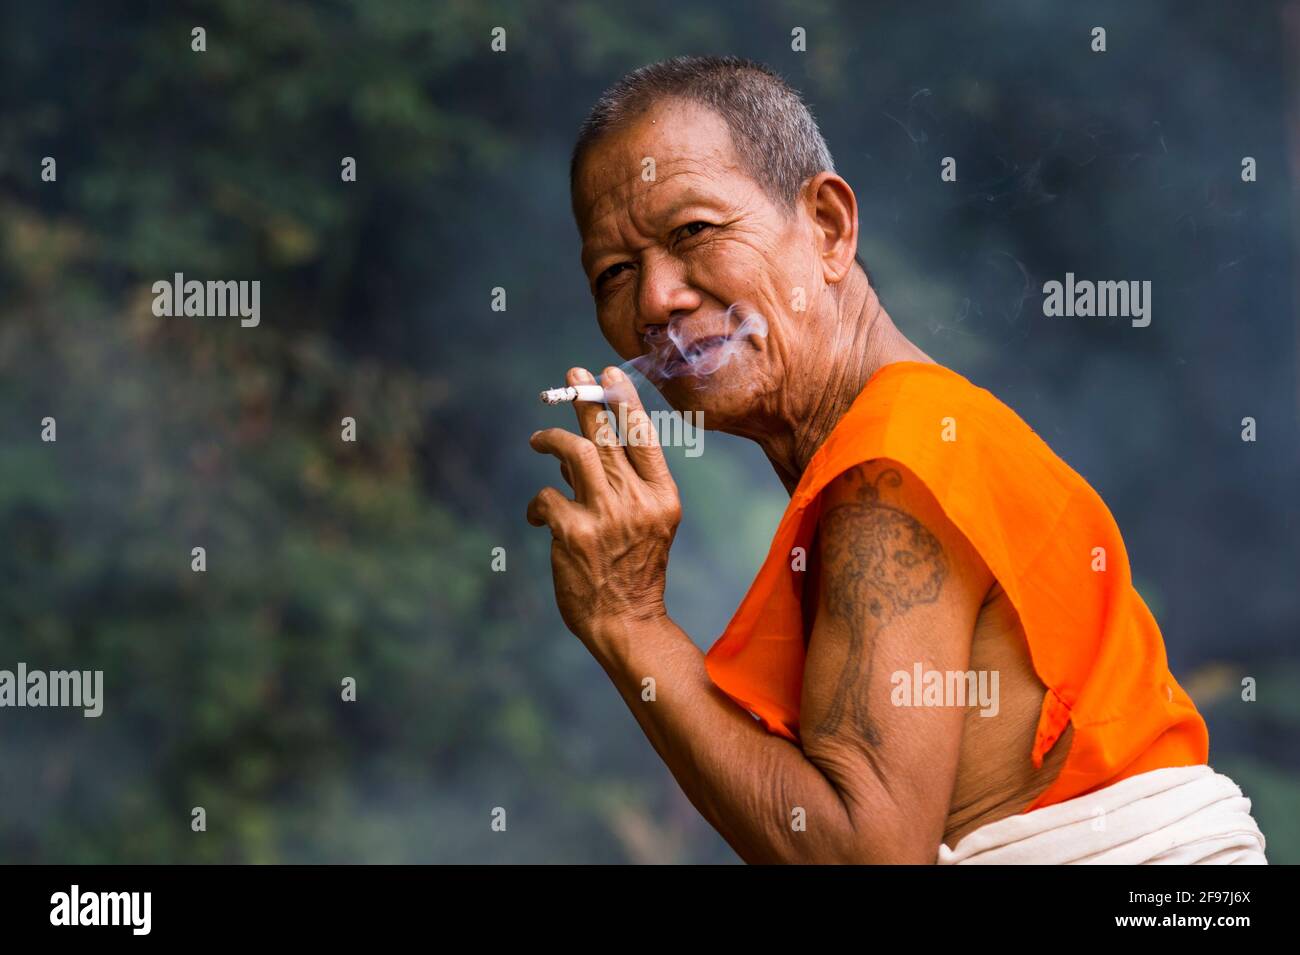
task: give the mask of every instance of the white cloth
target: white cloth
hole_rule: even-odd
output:
[[[1231,779],[1204,765],[1150,770],[1073,799],[995,821],[964,836],[954,849],[941,844],[937,863],[945,864],[1268,864],[1264,854],[1265,840],[1250,812],[1251,803]]]

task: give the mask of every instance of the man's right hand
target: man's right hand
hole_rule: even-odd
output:
[[[651,424],[629,379],[617,368],[607,368],[602,379],[613,413],[592,402],[575,402],[581,435],[557,427],[536,432],[529,441],[534,450],[559,457],[563,474],[575,494],[572,500],[554,487],[543,488],[529,503],[527,514],[530,525],[550,527],[552,534],[552,566],[557,603],[567,627],[588,645],[601,634],[624,623],[665,617],[664,592],[668,555],[681,515],[678,493]],[[595,382],[587,370],[575,367],[565,378],[569,386]],[[629,429],[623,445],[612,423],[625,420]]]

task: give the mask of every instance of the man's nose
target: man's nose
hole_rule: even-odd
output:
[[[669,324],[673,319],[689,313],[700,307],[701,295],[690,286],[684,264],[668,256],[647,254],[640,266],[638,280],[637,334],[644,336],[648,327]]]

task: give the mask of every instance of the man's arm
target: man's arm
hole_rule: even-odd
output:
[[[837,792],[822,772],[791,742],[770,733],[715,686],[705,670],[704,655],[684,631],[667,617],[607,629],[588,645],[610,677],[649,740],[694,806],[747,863],[862,861],[845,854],[846,839],[851,833],[851,821]],[[656,700],[642,700],[644,678],[655,678]],[[804,810],[807,831],[794,831],[795,809]]]
[[[806,663],[801,718],[802,748],[771,734],[711,683],[700,650],[666,615],[655,621],[610,628],[593,645],[594,651],[654,747],[695,806],[747,862],[933,863],[950,806],[964,715],[959,707],[892,707],[891,673],[902,669],[911,678],[916,661],[926,670],[966,670],[976,615],[993,577],[918,480],[891,463],[877,462],[849,471],[826,489],[819,531],[819,558],[823,566],[821,596]],[[655,678],[656,701],[642,701],[644,678]],[[792,825],[801,809],[804,829]]]
[[[933,863],[943,835],[955,782],[965,711],[957,706],[915,706],[911,691],[916,667],[945,674],[968,669],[975,620],[994,577],[917,477],[893,461],[873,461],[844,473],[824,490],[818,549],[822,572],[819,602],[805,666],[801,708],[801,737],[804,754],[823,772],[842,799],[857,855],[875,861]]]

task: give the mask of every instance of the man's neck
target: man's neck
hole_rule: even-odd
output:
[[[761,440],[763,450],[789,493],[793,492],[809,462],[877,370],[896,361],[933,361],[896,328],[863,274],[856,272],[847,281],[851,283],[840,306],[835,340],[824,350],[814,372],[789,386],[803,393],[790,404],[791,413],[783,428]]]

